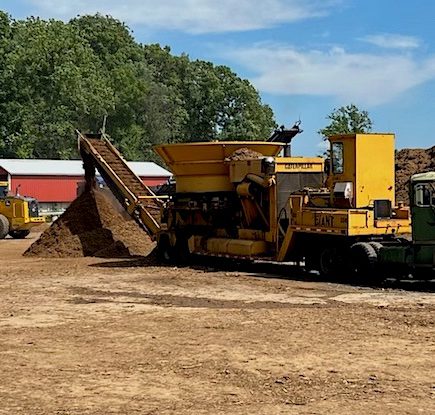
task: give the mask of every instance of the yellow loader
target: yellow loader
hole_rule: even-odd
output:
[[[45,218],[39,216],[39,208],[38,201],[33,198],[16,195],[12,196],[6,195],[4,193],[0,195],[0,239],[4,239],[9,234],[12,238],[19,239],[25,238],[30,232],[31,228],[45,222]]]

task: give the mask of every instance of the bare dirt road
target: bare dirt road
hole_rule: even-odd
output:
[[[0,240],[0,414],[365,414],[435,414],[435,294],[351,287],[346,285],[286,280],[242,273],[183,268],[157,267],[134,267],[134,260],[104,260],[96,258],[55,259],[23,258],[21,254],[36,236],[32,235],[30,240]]]

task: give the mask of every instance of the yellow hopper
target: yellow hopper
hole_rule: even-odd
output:
[[[229,179],[229,164],[225,162],[225,158],[229,157],[238,149],[245,148],[262,154],[265,156],[276,156],[285,144],[277,142],[239,141],[232,142],[213,142],[183,143],[160,145],[153,147],[157,153],[165,162],[176,178],[176,191],[181,193],[200,192],[233,191],[233,186]]]

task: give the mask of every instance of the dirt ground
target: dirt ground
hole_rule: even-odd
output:
[[[49,259],[20,256],[38,235],[33,234],[24,241],[7,239],[0,242],[1,264],[0,287],[0,414],[375,414],[435,414],[435,294],[364,288],[329,283],[297,281],[270,276],[202,269],[159,267],[136,267],[133,259],[113,260],[91,258]]]

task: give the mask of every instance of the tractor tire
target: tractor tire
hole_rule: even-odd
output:
[[[376,275],[377,255],[375,248],[366,242],[359,242],[351,245],[351,252],[352,268],[357,277],[366,280],[371,280],[375,279]]]
[[[189,263],[191,259],[191,254],[189,250],[188,239],[184,234],[179,234],[176,239],[175,248],[174,246],[175,254],[175,258],[177,265],[185,265]]]
[[[166,264],[173,264],[175,261],[175,251],[173,246],[171,246],[169,235],[165,234],[161,235],[158,241],[157,248],[157,256],[159,261]]]
[[[169,234],[164,234],[160,235],[157,246],[157,257],[160,262],[172,265],[181,266],[187,265],[191,259],[191,254],[189,250],[188,241],[184,234],[180,233],[181,234],[176,235],[175,244],[171,244],[171,238]]]
[[[30,231],[28,230],[16,230],[14,231],[10,231],[9,234],[12,238],[17,239],[23,239],[27,237],[29,235]]]
[[[319,271],[320,267],[320,254],[317,252],[313,252],[315,253],[310,253],[305,256],[305,261],[304,259],[305,264],[304,268],[306,272],[315,271]]]
[[[336,250],[333,248],[326,248],[320,251],[318,265],[319,263],[319,271],[321,275],[327,277],[333,277],[337,270],[336,259]]]
[[[3,239],[8,235],[9,231],[9,222],[7,218],[4,215],[0,214],[0,239]]]
[[[372,242],[368,242],[369,245],[373,247],[377,255],[379,254],[380,250],[383,246],[382,243],[378,242],[374,242],[370,241]]]

